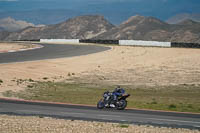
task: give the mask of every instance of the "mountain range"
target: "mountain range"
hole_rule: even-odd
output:
[[[172,24],[176,24],[188,19],[198,22],[200,22],[200,14],[196,13],[191,14],[187,13],[180,13],[182,14],[178,14],[174,16],[173,16],[167,20],[166,21],[167,23]]]
[[[114,25],[113,25],[106,20],[105,20],[103,16],[89,15],[91,16],[81,16],[73,18],[61,23],[52,25],[48,25],[43,27],[28,27],[20,31],[11,33],[4,39],[7,40],[32,40],[44,38],[47,39],[55,38],[53,39],[72,39],[76,38],[81,39],[87,39],[92,38],[99,35],[100,34],[105,32],[110,29],[114,27]]]
[[[133,16],[126,21],[124,22],[120,25],[102,34],[97,37],[99,39],[107,39],[128,40],[132,40],[130,39],[137,40],[160,41],[181,42],[188,42],[199,43],[200,41],[200,23],[189,20],[182,21],[181,23],[175,24],[169,24],[162,21],[153,17],[135,16]]]
[[[0,32],[0,40],[23,40],[46,39],[58,39],[58,38],[62,39],[66,38],[71,39],[75,38],[80,39],[111,39],[115,40],[122,39],[147,40],[162,41],[187,42],[200,43],[200,23],[188,19],[176,24],[169,24],[158,19],[153,17],[146,17],[137,15],[131,17],[127,20],[116,26],[112,24],[108,21],[102,16],[96,15],[88,15],[84,16],[81,16],[69,19],[66,21],[57,24],[49,25],[42,27],[28,27],[22,30],[17,32],[5,33]]]
[[[40,10],[21,11],[0,11],[0,19],[6,18],[10,17],[16,20],[21,20],[26,21],[32,23],[36,25],[41,24],[47,25],[52,24],[56,24],[64,21],[68,19],[73,17],[83,15],[80,12],[66,9],[57,9],[53,10],[43,9],[38,9]]]
[[[0,31],[4,31],[13,32],[21,30],[27,27],[41,27],[45,25],[35,25],[31,23],[29,23],[25,21],[18,20],[18,21],[10,17],[6,18],[0,19]]]

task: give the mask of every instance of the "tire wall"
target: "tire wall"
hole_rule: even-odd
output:
[[[186,43],[176,42],[172,42],[171,45],[171,47],[184,48],[200,48],[200,44],[194,43]]]
[[[93,40],[88,39],[84,40],[80,40],[80,43],[90,43],[103,44],[119,44],[119,40]]]

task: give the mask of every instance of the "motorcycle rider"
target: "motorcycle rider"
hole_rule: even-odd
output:
[[[111,107],[115,107],[115,103],[117,102],[118,97],[123,96],[121,95],[125,94],[125,90],[119,86],[117,86],[113,92],[109,93],[109,96],[107,100],[107,104],[105,105],[106,107],[110,106]]]
[[[123,96],[121,95],[125,94],[125,90],[119,86],[117,86],[113,92],[112,95],[113,95],[113,99],[116,103],[118,97]]]
[[[115,105],[117,101],[118,97],[123,96],[121,95],[125,94],[125,90],[119,86],[118,85],[112,93],[111,92],[111,97],[109,101],[107,102],[110,104],[107,104],[111,106],[109,107],[115,107]]]
[[[127,104],[127,100],[126,100],[128,96],[129,98],[130,94],[125,94],[125,90],[119,86],[118,85],[116,89],[113,90],[115,91],[110,92],[108,91],[104,92],[103,97],[102,99],[98,101],[97,106],[98,109],[109,108],[115,108],[119,110],[124,110],[126,108]]]

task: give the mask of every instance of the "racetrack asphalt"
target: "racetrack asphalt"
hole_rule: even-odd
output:
[[[177,113],[175,112],[161,112],[157,111],[139,110],[129,109],[120,111],[115,109],[104,109],[100,110],[95,107],[89,106],[73,105],[58,103],[52,103],[38,102],[30,101],[16,100],[6,99],[0,98],[0,114],[27,116],[53,117],[54,118],[66,119],[79,120],[94,121],[124,123],[140,125],[150,125],[162,127],[180,128],[195,129],[200,130],[200,114]]]
[[[55,44],[38,44],[43,46],[42,48],[31,50],[15,52],[1,53],[0,54],[0,64],[3,63],[23,62],[26,61],[34,61],[38,60],[51,59],[69,57],[78,56],[82,55],[86,55],[99,52],[100,52],[111,49],[109,48],[111,47],[105,47],[93,45],[73,45]]]

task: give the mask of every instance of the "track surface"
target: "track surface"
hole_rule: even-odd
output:
[[[76,56],[85,55],[93,53],[95,53],[103,51],[110,49],[109,47],[105,47],[90,45],[83,45],[85,46],[79,45],[64,45],[58,44],[60,45],[52,44],[38,44],[44,46],[43,48],[31,50],[25,51],[16,52],[4,53],[0,53],[0,63],[7,63],[18,62],[31,61],[48,59],[52,59],[59,58]]]
[[[149,111],[143,110],[126,110],[120,111],[112,109],[107,109],[99,110],[94,107],[86,106],[61,104],[53,103],[36,102],[12,100],[4,99],[0,99],[0,114],[16,115],[33,116],[46,116],[65,119],[85,120],[94,121],[115,122],[135,124],[139,124],[159,126],[178,128],[183,128],[196,129],[200,130],[200,114],[192,114],[168,112]]]

